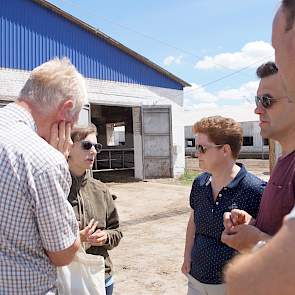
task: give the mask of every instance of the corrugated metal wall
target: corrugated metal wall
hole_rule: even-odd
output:
[[[0,67],[26,70],[30,70],[42,63],[56,56],[68,56],[85,77],[97,79],[162,87],[176,89],[183,89],[182,85],[151,68],[103,40],[99,38],[77,25],[58,15],[52,11],[41,6],[29,0],[0,0]]]

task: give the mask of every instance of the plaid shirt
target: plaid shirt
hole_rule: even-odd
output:
[[[67,198],[70,189],[71,179],[66,161],[62,154],[52,147],[36,133],[36,126],[30,113],[13,102],[0,110],[0,294],[31,294],[55,294],[56,268],[50,261],[45,250],[52,252],[63,250],[71,246],[77,237],[78,227],[73,210]]]

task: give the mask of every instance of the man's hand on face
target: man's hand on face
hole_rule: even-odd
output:
[[[69,155],[71,147],[72,147],[73,143],[71,139],[71,123],[67,123],[64,121],[62,121],[58,123],[54,123],[51,128],[50,138],[49,143],[51,145],[62,153],[65,157],[67,160]]]

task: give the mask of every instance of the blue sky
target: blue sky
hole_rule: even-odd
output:
[[[264,61],[273,59],[273,51],[270,45],[272,19],[279,4],[279,0],[168,0],[164,1],[146,0],[105,1],[89,0],[49,0],[55,5],[106,33],[115,39],[193,85],[192,89],[185,90],[184,107],[194,122],[195,116],[216,114],[227,115],[235,113],[233,117],[241,121],[258,119],[253,114],[254,107],[252,103],[258,83],[255,74],[256,68]],[[248,66],[249,68],[218,82],[214,81]]]

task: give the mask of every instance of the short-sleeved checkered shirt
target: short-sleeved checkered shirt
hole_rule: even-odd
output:
[[[0,110],[0,294],[31,294],[54,294],[56,290],[55,286],[56,278],[56,267],[52,265],[45,251],[53,252],[63,250],[71,246],[77,237],[78,227],[73,210],[67,199],[71,183],[71,179],[66,161],[62,154],[52,147],[36,133],[36,126],[30,113],[17,104],[12,103]]]

